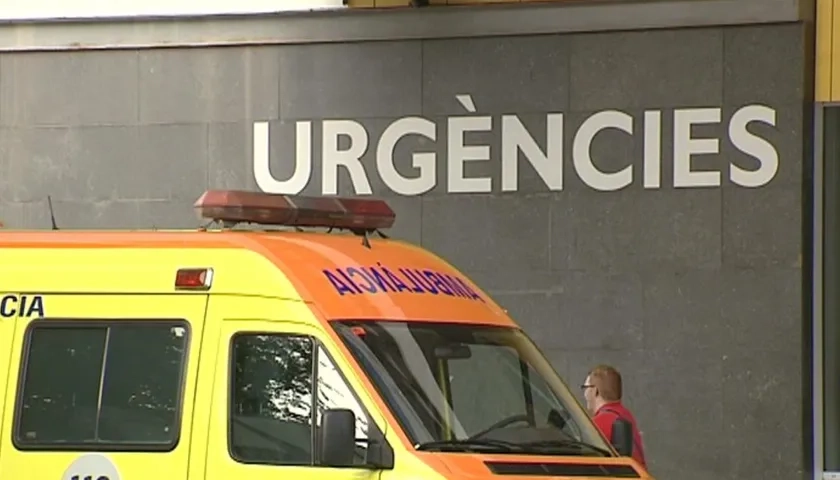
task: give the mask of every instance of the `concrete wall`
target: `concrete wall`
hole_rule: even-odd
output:
[[[189,227],[197,225],[190,204],[208,187],[257,188],[253,161],[268,158],[271,171],[262,184],[276,187],[294,172],[300,141],[311,137],[313,172],[303,192],[323,193],[323,176],[342,155],[339,150],[359,148],[373,194],[390,198],[399,214],[395,236],[418,242],[446,257],[486,288],[519,319],[574,387],[594,362],[614,362],[625,374],[627,402],[640,419],[653,472],[660,478],[766,480],[800,478],[803,460],[802,336],[802,214],[804,70],[804,27],[792,24],[683,30],[239,48],[2,54],[0,63],[0,219],[9,226],[49,228],[46,196],[51,194],[60,227]],[[411,177],[412,152],[436,152],[437,170],[423,195],[395,195],[395,173],[383,176],[375,158],[384,129],[405,116],[416,116],[413,126],[434,125],[435,141],[415,135],[398,144],[393,159],[398,173]],[[586,184],[585,148],[573,148],[581,123],[603,109],[631,115],[633,135],[610,129],[597,134],[590,155],[596,167],[611,173],[633,164],[632,184],[617,191],[601,191],[611,185],[595,174]],[[466,176],[491,178],[490,193],[451,193],[447,167],[463,155],[453,131],[472,115],[491,115],[489,132],[466,134],[466,144],[491,146],[465,153],[491,160],[466,162]],[[552,153],[544,160],[547,183],[520,153],[518,186],[510,192],[512,163],[503,171],[503,147],[528,143],[528,136],[503,123],[502,114],[517,115],[541,149],[546,149],[546,125],[551,125]],[[722,122],[692,127],[693,138],[717,138],[719,153],[692,157],[691,170],[721,171],[720,186],[696,186],[710,179],[685,176],[683,161],[691,148],[715,148],[715,143],[688,143],[683,121],[715,117],[718,107]],[[739,150],[738,144],[767,161],[778,153],[778,170],[756,188],[741,187],[730,177],[731,163],[747,171],[768,167]],[[772,110],[776,126],[753,121],[745,129],[766,141],[756,141],[731,123],[738,110],[745,105],[764,105]],[[338,169],[337,192],[353,194],[353,183],[346,169]],[[662,128],[644,127],[645,111],[660,111]],[[644,176],[645,157],[650,166],[661,160],[662,176]],[[455,182],[450,185],[480,192],[486,183]],[[312,137],[295,135],[311,120]],[[264,120],[269,126],[268,139],[261,134]],[[563,166],[562,191],[557,172]]]

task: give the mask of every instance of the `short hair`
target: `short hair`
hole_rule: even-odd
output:
[[[612,366],[602,364],[594,367],[589,373],[590,379],[592,383],[597,389],[603,399],[609,402],[619,401],[622,397],[622,378],[620,373]]]

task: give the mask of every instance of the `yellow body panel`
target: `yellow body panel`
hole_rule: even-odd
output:
[[[840,3],[836,0],[817,0],[816,9],[816,27],[815,74],[815,102],[835,102],[840,101],[840,35],[837,30],[840,26]]]
[[[9,381],[8,375],[12,365],[14,364],[12,351],[15,344],[15,330],[16,322],[14,318],[6,318],[0,317],[0,386],[8,386],[9,389],[17,382]],[[6,422],[6,409],[5,394],[6,388],[0,391],[0,433],[5,433],[8,429]],[[0,440],[0,458],[2,458],[7,443],[4,440]],[[4,298],[8,295],[15,295],[13,292],[0,289],[0,297]]]
[[[817,0],[816,23],[815,79],[815,101],[824,102],[833,100],[834,86],[833,88],[834,68],[833,54],[834,48],[834,8],[836,0]]]
[[[57,292],[135,293],[174,293],[174,272],[181,267],[214,267],[213,294],[242,294],[286,298],[300,301],[300,296],[287,277],[274,264],[256,252],[242,249],[161,248],[157,249],[93,249],[75,250],[70,257],[64,249],[24,250],[0,250],[0,261],[4,266],[4,274],[0,279],[0,291],[29,292]]]
[[[190,336],[194,339],[202,337],[204,324],[203,320],[207,295],[57,295],[50,295],[47,302],[53,316],[89,319],[100,318],[156,318],[177,317],[189,320],[191,328]],[[8,370],[10,381],[6,384],[2,447],[0,453],[0,478],[12,480],[60,478],[71,463],[80,456],[78,452],[57,452],[19,451],[11,442],[11,428],[15,415],[14,408],[17,390],[20,360],[23,353],[23,332],[33,319],[18,317],[15,330],[15,341],[11,350],[11,364]],[[192,413],[195,397],[197,362],[189,362],[184,393],[180,440],[173,452],[154,456],[154,461],[149,461],[148,455],[116,452],[110,454],[124,478],[135,478],[146,475],[157,478],[186,478],[192,430]]]
[[[0,244],[0,262],[5,268],[0,280],[0,385],[7,386],[0,394],[0,480],[127,480],[155,478],[170,480],[294,479],[333,480],[437,480],[493,477],[486,469],[471,466],[479,459],[464,457],[471,472],[455,471],[438,453],[419,453],[412,449],[364,375],[325,323],[325,311],[341,312],[341,301],[354,302],[360,316],[387,315],[415,309],[425,301],[433,312],[419,321],[432,321],[452,313],[451,307],[461,308],[465,321],[514,325],[501,310],[478,290],[473,299],[428,297],[433,300],[403,300],[394,295],[378,296],[351,295],[352,299],[337,295],[327,283],[316,283],[314,274],[304,271],[312,265],[317,274],[325,266],[346,262],[371,265],[370,251],[380,252],[383,263],[420,269],[429,268],[450,273],[448,264],[417,248],[400,242],[376,241],[372,250],[359,246],[358,239],[338,240],[326,235],[236,236],[228,247],[222,240],[203,241],[214,233],[192,233],[202,240],[194,245],[180,244],[182,237],[168,237],[159,245],[151,245],[147,233],[138,247],[125,246],[125,237],[114,238],[115,245],[58,245],[49,243],[28,246],[37,236]],[[169,452],[100,452],[118,467],[118,475],[67,469],[87,453],[75,451],[20,450],[13,441],[17,398],[27,327],[34,322],[50,322],[52,318],[74,322],[88,320],[183,319],[190,325],[178,444]],[[315,338],[331,358],[364,409],[395,451],[393,470],[240,464],[228,452],[229,386],[232,336],[242,331],[304,334]],[[183,268],[213,268],[213,282],[209,291],[176,291],[174,284],[176,270]],[[630,459],[599,459],[614,465],[632,465]],[[303,260],[300,253],[288,253],[293,247],[312,252]]]

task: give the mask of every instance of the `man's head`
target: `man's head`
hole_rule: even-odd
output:
[[[602,406],[608,403],[620,401],[622,396],[622,379],[620,373],[614,368],[608,365],[598,365],[590,371],[582,387],[587,409],[593,414]]]

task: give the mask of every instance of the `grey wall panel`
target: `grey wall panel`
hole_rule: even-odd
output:
[[[502,304],[511,309],[529,313],[521,316],[523,326],[539,343],[541,347],[554,351],[585,350],[635,350],[644,348],[644,326],[642,285],[636,273],[607,274],[576,271],[552,274],[544,273],[528,276],[532,278],[549,277],[540,285],[531,285],[535,288],[499,292],[496,297]],[[475,275],[476,280],[499,273],[487,273]],[[485,284],[493,291],[494,282],[489,278]],[[592,330],[602,330],[603,334],[591,335]],[[582,379],[571,378],[568,381],[578,384]],[[521,273],[516,276],[526,276]]]
[[[184,125],[138,126],[85,126],[62,128],[2,129],[0,134],[3,144],[2,154],[6,156],[4,181],[8,186],[0,197],[10,201],[26,202],[40,200],[50,195],[57,199],[97,201],[115,199],[195,199],[207,186],[207,126],[199,124]]]
[[[455,95],[469,93],[474,96],[478,113],[519,113],[553,111],[562,111],[568,108],[569,82],[569,37],[559,36],[491,37],[426,41],[423,45],[423,112],[425,116],[442,115],[461,115],[467,113],[455,100]],[[538,70],[532,67],[540,64]]]
[[[279,74],[280,50],[275,47],[255,47],[250,49],[212,48],[193,50],[150,50],[139,52],[138,76],[140,88],[136,93],[140,108],[139,119],[141,124],[184,122],[223,122],[250,119],[279,119]]]
[[[563,288],[559,294],[553,295],[553,314],[540,320],[540,328],[533,328],[533,338],[542,338],[541,342],[551,347],[572,350],[633,350],[642,348],[644,341],[644,327],[642,311],[642,286],[637,273],[605,274],[601,272],[585,271],[573,271],[558,277],[559,283]],[[592,331],[601,331],[600,335],[592,335]],[[556,335],[555,331],[562,331],[563,335]],[[569,381],[580,382],[576,378]]]
[[[625,374],[626,400],[641,422],[652,470],[660,478],[765,480],[799,478],[803,453],[800,428],[805,400],[799,386],[802,367],[802,211],[803,153],[805,88],[804,26],[794,24],[653,31],[222,48],[0,55],[0,220],[12,227],[49,228],[46,196],[51,194],[60,227],[190,227],[198,224],[191,205],[204,188],[279,188],[298,171],[300,141],[308,139],[311,149],[300,154],[312,167],[301,193],[323,194],[335,176],[337,194],[357,194],[347,168],[330,166],[349,148],[358,148],[359,166],[373,195],[387,198],[399,214],[393,236],[420,243],[460,267],[510,311],[540,345],[573,388],[580,384],[593,363],[612,362]],[[466,178],[489,178],[489,192],[452,193],[448,180],[459,149],[452,126],[475,121],[490,128],[464,134],[464,145],[490,148],[466,153],[489,160],[464,162]],[[768,149],[780,159],[775,176],[755,188],[743,187],[731,178],[731,165],[748,171],[762,165],[743,149]],[[597,191],[575,163],[585,151],[606,174],[633,167],[630,185],[615,191]],[[685,174],[679,165],[691,145],[717,151],[689,158],[692,171],[720,172],[712,186],[674,186]],[[632,134],[611,128],[599,131],[589,147],[575,142],[581,129],[605,110],[632,127]],[[384,171],[391,159],[380,138],[405,116],[435,136],[409,135],[395,142],[391,175]],[[775,114],[775,126],[752,122],[745,129],[766,143],[729,127],[742,107]],[[408,184],[422,173],[431,181],[414,196],[395,191],[395,175]],[[721,121],[689,128],[696,145],[688,141],[686,118],[717,117]],[[256,157],[266,162],[270,176],[255,177]],[[530,163],[551,145],[541,170]],[[539,173],[559,181],[550,189]],[[268,137],[261,137],[261,122],[267,122]],[[343,134],[345,128],[355,128],[355,138]],[[659,157],[659,169],[645,167]],[[298,136],[308,124],[311,136]]]
[[[722,68],[723,31],[719,29],[694,29],[696,30],[634,31],[611,33],[578,34],[571,37],[570,81],[571,87],[571,108],[575,110],[589,110],[609,108],[653,108],[661,106],[703,106],[720,104],[723,87]],[[689,89],[685,79],[691,79]]]
[[[208,175],[207,147],[208,129],[206,124],[169,124],[167,125],[151,125],[138,128],[137,145],[135,152],[116,150],[109,153],[112,160],[122,153],[133,160],[131,167],[119,173],[125,176],[125,184],[134,183],[135,187],[120,189],[113,194],[117,197],[146,198],[157,200],[175,199],[188,201],[196,199],[206,187]],[[123,164],[128,162],[124,160],[115,163]]]
[[[739,190],[724,190],[723,195],[723,215],[722,242],[724,265],[731,267],[758,268],[776,266],[802,268],[801,231],[802,214],[800,210],[791,208],[802,204],[801,190],[795,187],[768,187],[751,195]]]
[[[608,194],[588,192],[562,194],[552,210],[552,237],[566,235],[572,236],[572,246],[552,241],[552,248],[562,253],[569,251],[568,268],[590,270],[625,270],[659,268],[708,268],[719,267],[721,263],[721,190],[693,190],[676,195],[672,192],[624,192],[620,194]],[[563,266],[559,263],[551,265],[556,268]]]
[[[679,353],[695,348],[710,349],[717,347],[724,332],[728,332],[731,319],[723,317],[720,303],[724,290],[720,279],[721,273],[719,269],[671,268],[647,273],[643,276],[644,289],[644,309],[643,314],[647,328],[645,330],[645,348],[655,351]],[[695,393],[704,389],[693,388],[690,392]]]
[[[138,53],[130,51],[103,51],[68,55],[64,53],[8,54],[0,57],[0,120],[3,126],[18,126],[107,125],[132,124],[137,121],[139,106],[137,99],[138,85],[137,63]]]
[[[421,89],[421,44],[417,42],[378,42],[369,44],[361,43],[288,46],[282,50],[280,83],[281,93],[281,112],[284,119],[311,118],[343,118],[393,117],[420,113]]]
[[[220,123],[211,123],[208,127],[208,186],[212,188],[231,189],[257,189],[252,172],[253,144],[251,137],[253,126],[252,122],[244,121],[242,122]]]
[[[776,103],[786,100],[801,100],[805,92],[810,89],[805,83],[810,74],[799,68],[790,68],[790,60],[795,62],[801,57],[806,38],[805,30],[796,25],[788,25],[770,29],[755,26],[726,30],[724,38],[724,96],[726,103],[731,105],[740,102],[765,102]]]
[[[799,268],[780,266],[757,269],[728,269],[724,272],[720,281],[720,314],[726,325],[724,329],[728,336],[727,342],[745,351],[753,350],[758,351],[765,350],[798,355],[800,348],[785,339],[800,336],[801,323],[797,318],[800,314],[801,304],[798,293],[800,286],[796,274]],[[760,318],[762,321],[746,321],[750,318]]]
[[[537,270],[549,263],[549,218],[550,200],[545,196],[518,197],[504,198],[483,195],[469,196],[465,195],[457,197],[436,197],[425,199],[423,207],[423,243],[455,264],[470,271],[490,270],[497,272],[512,269]]]
[[[803,360],[798,352],[768,348],[753,348],[735,351],[723,361],[724,409],[724,434],[734,455],[732,473],[736,477],[757,476],[760,469],[763,478],[778,480],[789,478],[803,478],[801,459],[791,453],[801,451],[802,439],[801,429],[802,413],[798,403],[787,392],[799,390],[801,385],[798,368]],[[772,449],[757,448],[747,453],[742,453],[746,446],[758,439],[776,437]]]

